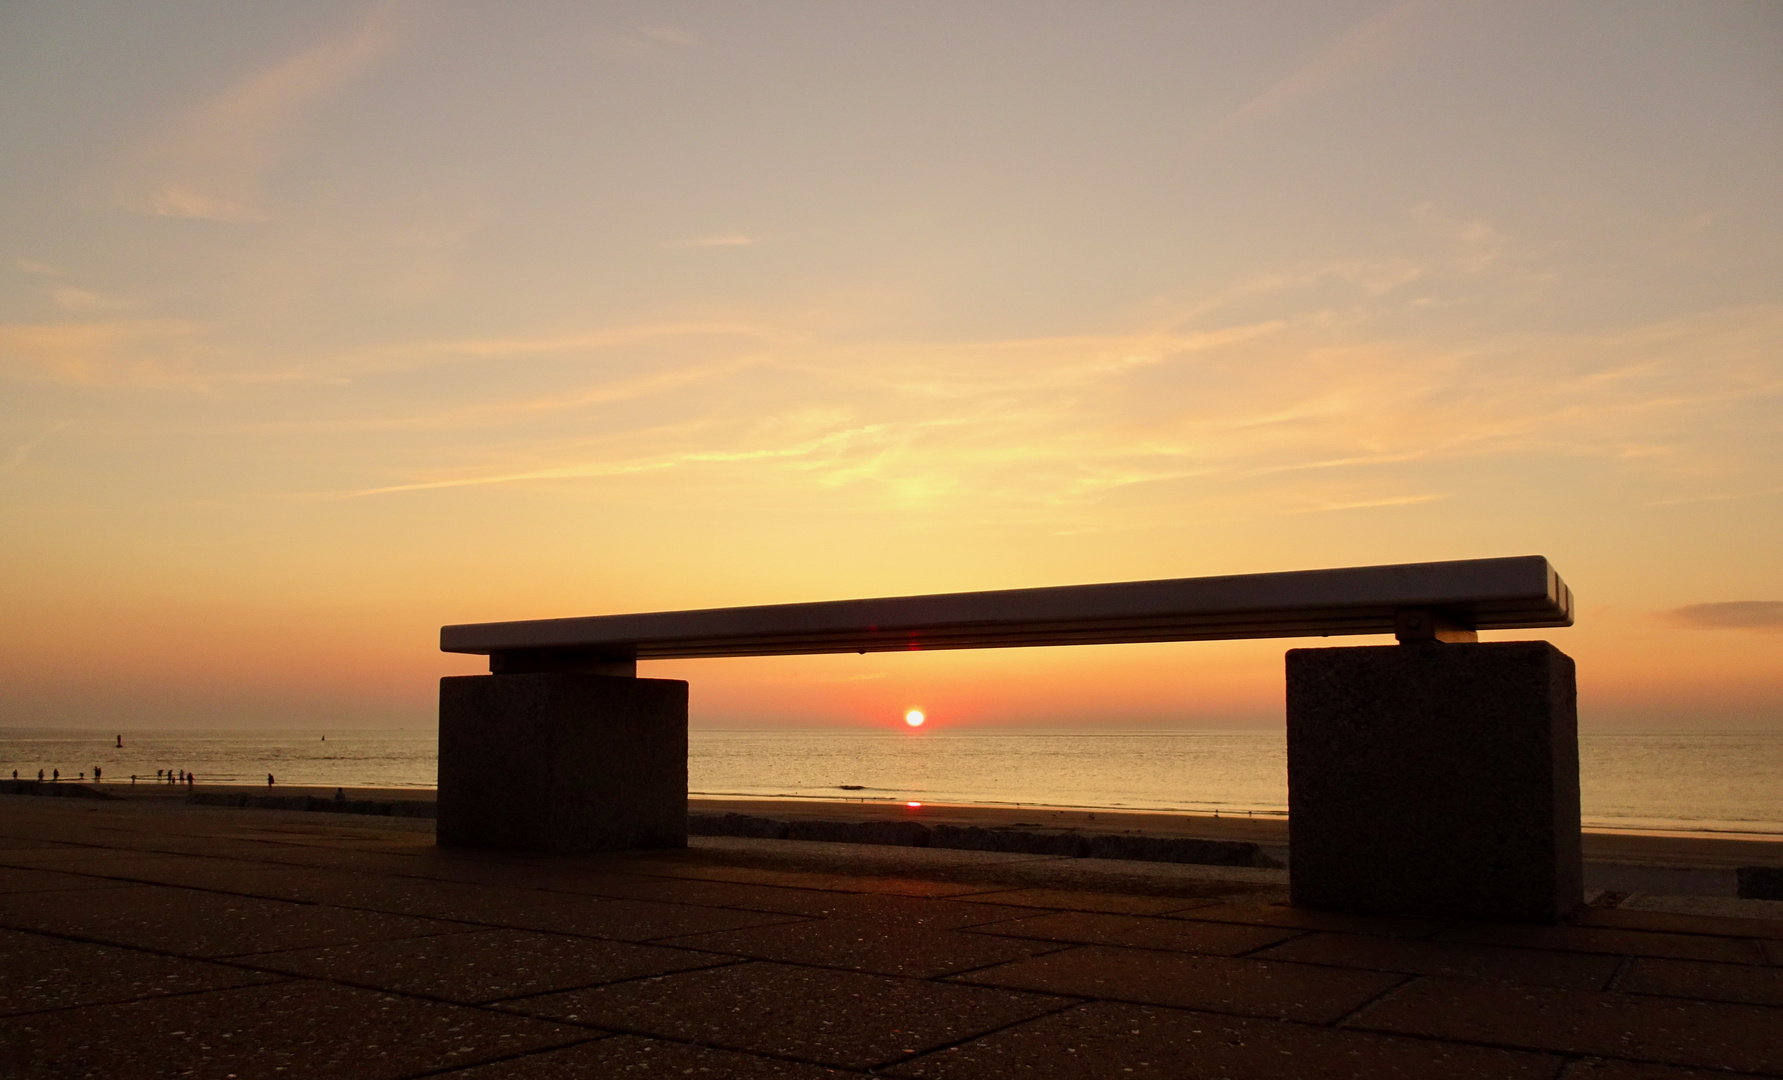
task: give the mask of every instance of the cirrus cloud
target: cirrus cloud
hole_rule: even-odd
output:
[[[1671,622],[1684,627],[1703,629],[1746,629],[1770,632],[1783,632],[1783,601],[1746,600],[1688,605],[1674,609],[1666,613]]]

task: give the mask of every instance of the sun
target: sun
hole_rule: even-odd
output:
[[[911,709],[906,713],[904,718],[906,723],[912,727],[919,727],[924,723],[926,718],[924,713],[918,709]]]

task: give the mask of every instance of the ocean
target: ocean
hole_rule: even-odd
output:
[[[853,799],[1235,813],[1282,814],[1286,811],[1285,739],[1281,732],[1163,731],[694,731],[690,734],[690,792],[708,795]],[[127,731],[119,748],[110,733],[0,730],[0,777],[60,769],[66,779],[102,769],[105,782],[153,782],[157,770],[191,770],[201,783],[262,783],[269,772],[286,785],[432,788],[438,744],[432,730],[361,732]],[[1588,827],[1783,834],[1783,733],[1673,734],[1585,734],[1580,737],[1582,809]]]

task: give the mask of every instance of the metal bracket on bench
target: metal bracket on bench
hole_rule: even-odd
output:
[[[1439,643],[1469,643],[1478,641],[1477,633],[1471,624],[1437,608],[1399,609],[1395,614],[1395,633],[1400,644]]]
[[[489,654],[490,672],[496,674],[567,673],[636,678],[637,663],[635,658],[574,649],[517,649],[494,651]]]

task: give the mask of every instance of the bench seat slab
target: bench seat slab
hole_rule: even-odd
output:
[[[686,846],[688,731],[688,684],[683,681],[572,673],[529,673],[449,677],[441,679],[437,837],[440,845],[567,854]]]
[[[1299,649],[1286,653],[1291,895],[1295,904],[1332,910],[1551,923],[1581,906],[1582,895],[1575,674],[1572,660],[1544,641]]]

